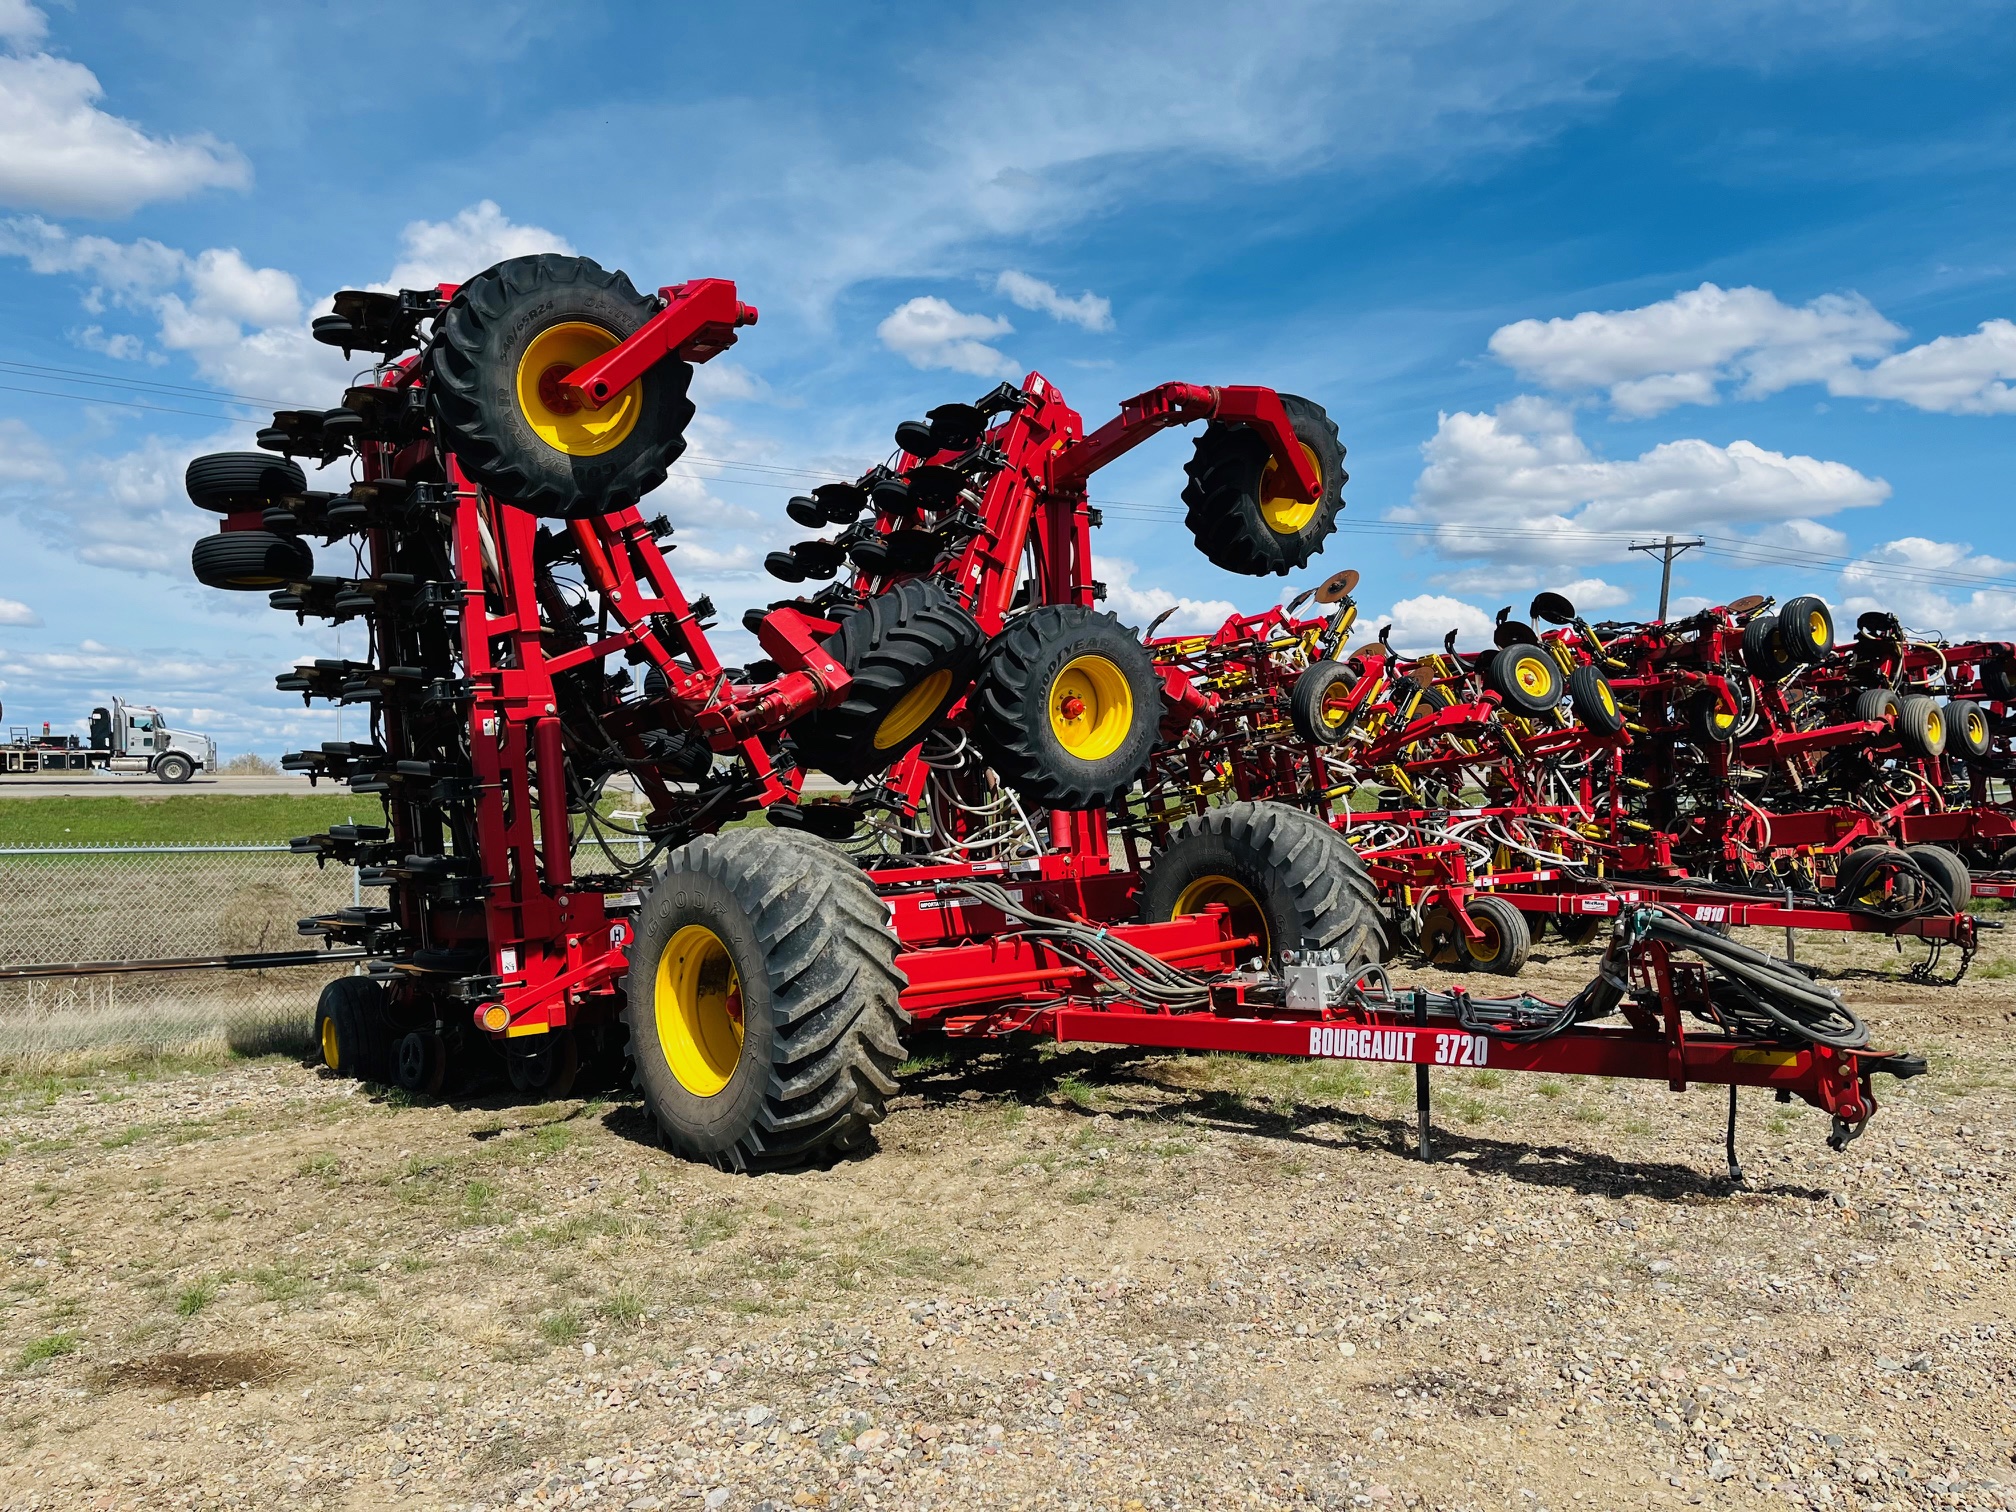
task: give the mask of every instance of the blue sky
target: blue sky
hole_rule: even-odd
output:
[[[1671,529],[1712,538],[1678,567],[1676,603],[1817,591],[1843,616],[1880,603],[1924,631],[2016,637],[2016,550],[2007,539],[2010,437],[2016,429],[2015,27],[2006,4],[1326,4],[954,7],[478,5],[404,6],[0,4],[0,695],[8,723],[72,725],[111,692],[153,701],[233,750],[272,752],[334,736],[333,720],[272,693],[271,675],[337,638],[187,579],[188,543],[212,523],[180,494],[188,456],[248,445],[258,412],[225,396],[333,404],[347,368],[304,334],[334,288],[452,280],[518,251],[571,247],[652,286],[700,275],[734,277],[764,319],[700,381],[692,453],[654,502],[680,526],[677,570],[729,611],[777,596],[758,563],[798,534],[781,512],[790,491],[883,456],[894,422],[1038,368],[1098,425],[1123,397],[1164,379],[1267,383],[1326,404],[1350,448],[1349,509],[1320,566],[1360,568],[1368,617],[1392,615],[1399,644],[1481,639],[1492,610],[1561,587],[1601,616],[1651,614],[1657,570],[1625,546]],[[1193,627],[1317,581],[1234,578],[1201,560],[1181,526],[1182,434],[1160,438],[1093,481],[1112,603],[1134,624],[1173,602]]]

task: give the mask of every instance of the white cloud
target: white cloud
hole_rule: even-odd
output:
[[[1022,309],[1045,313],[1060,321],[1076,324],[1089,331],[1101,332],[1113,329],[1110,300],[1088,291],[1074,298],[1064,297],[1052,284],[1015,270],[1005,270],[998,275],[994,288]]]
[[[400,259],[384,283],[373,286],[388,291],[404,288],[426,289],[440,283],[459,283],[507,258],[544,253],[575,254],[576,248],[562,236],[539,226],[517,224],[509,220],[495,201],[485,199],[442,222],[412,221],[402,231]]]
[[[1489,597],[1514,598],[1517,617],[1523,618],[1533,593],[1544,590],[1563,594],[1581,610],[1616,607],[1630,601],[1633,592],[1598,577],[1581,577],[1565,583],[1534,565],[1506,562],[1497,562],[1434,575],[1433,583],[1455,594],[1473,593]]]
[[[1524,377],[1561,392],[1605,390],[1615,412],[1636,418],[1655,415],[1682,404],[1713,405],[1727,388],[1739,398],[1761,398],[1799,385],[1818,384],[1837,396],[1896,400],[1930,412],[2016,415],[2016,324],[2004,318],[1986,321],[1970,336],[1943,336],[1902,351],[1894,350],[1906,333],[1857,294],[1825,295],[1796,308],[1753,286],[1728,289],[1708,283],[1635,310],[1583,312],[1572,317],[1514,322],[1494,332],[1488,349]]]
[[[1231,601],[1194,599],[1155,585],[1137,585],[1134,580],[1139,570],[1133,561],[1094,554],[1093,576],[1107,585],[1106,607],[1139,631],[1167,610],[1175,611],[1157,634],[1203,633],[1217,630],[1237,609]]]
[[[121,361],[140,361],[149,357],[144,341],[131,333],[107,334],[101,326],[94,324],[71,333],[71,338],[80,348]]]
[[[41,12],[20,0],[0,2],[0,36],[14,51],[0,58],[0,204],[60,214],[115,216],[154,201],[180,198],[207,187],[247,188],[252,180],[249,165],[236,149],[204,133],[184,138],[151,136],[142,127],[97,108],[104,91],[97,77],[83,65],[42,52],[26,52],[41,41],[46,29]]]
[[[10,598],[0,597],[0,626],[15,627],[37,627],[43,624],[43,618],[27,604]]]
[[[1796,518],[1772,524],[1754,533],[1751,539],[1762,545],[1835,556],[1845,555],[1848,549],[1848,538],[1844,532],[1809,519]]]
[[[2003,587],[1970,585],[1968,578],[2009,578],[2016,575],[2016,562],[1976,553],[1968,543],[1938,541],[1922,537],[1906,537],[1880,544],[1849,565],[1840,576],[1844,596],[1839,617],[1850,623],[1859,614],[1874,609],[1894,613],[1908,628],[1959,638],[2016,639],[2016,592]],[[1940,587],[1942,578],[1952,586]]]
[[[1829,389],[1834,394],[1899,400],[1922,410],[1964,414],[2016,414],[2016,390],[2009,381],[2016,378],[2016,324],[2006,319],[1985,320],[1974,334],[1961,337],[1944,336],[1887,357],[1868,369],[1852,368],[1830,376]]]
[[[1469,602],[1446,595],[1424,594],[1397,601],[1390,611],[1360,625],[1360,629],[1374,636],[1381,627],[1392,625],[1390,644],[1398,651],[1409,654],[1440,650],[1448,630],[1457,629],[1459,650],[1478,651],[1490,646],[1494,623],[1491,615]]]
[[[1620,534],[1660,531],[1690,532],[1714,524],[1748,524],[1809,517],[1882,502],[1891,488],[1842,463],[1771,451],[1744,440],[1723,447],[1693,438],[1662,443],[1634,459],[1607,460],[1594,455],[1575,431],[1573,415],[1565,406],[1521,396],[1489,414],[1445,413],[1423,451],[1427,463],[1416,482],[1412,502],[1391,518],[1434,524],[1437,549],[1456,557],[1490,556],[1532,562],[1592,561],[1617,554]]]
[[[1490,339],[1489,351],[1524,377],[1561,391],[1607,388],[1614,408],[1634,416],[1654,415],[1681,403],[1714,404],[1721,383],[1737,383],[1742,397],[1761,397],[1799,383],[1823,381],[1859,360],[1884,356],[1905,334],[1858,295],[1824,295],[1801,307],[1787,306],[1768,291],[1752,287],[1726,289],[1704,282],[1700,287],[1637,309],[1581,313],[1569,318],[1523,320],[1500,328]]]
[[[961,312],[941,298],[922,295],[903,303],[879,324],[877,331],[882,343],[920,369],[943,368],[987,378],[1014,378],[1021,373],[1017,365],[1001,351],[985,344],[984,340],[1013,332],[1013,327],[1007,319]]]

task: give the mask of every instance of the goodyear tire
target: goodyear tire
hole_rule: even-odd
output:
[[[191,502],[201,508],[223,514],[261,508],[275,499],[306,491],[306,480],[302,469],[291,460],[266,453],[213,453],[192,459],[185,472],[185,487]]]
[[[1775,684],[1791,674],[1801,664],[1779,632],[1779,615],[1759,615],[1748,622],[1744,629],[1742,643],[1744,661],[1750,672],[1766,684]]]
[[[1943,711],[1938,701],[1928,695],[1912,694],[1902,698],[1898,703],[1897,734],[1905,754],[1922,759],[1935,758],[1943,754],[1947,745],[1947,732]]]
[[[1977,758],[1987,754],[1992,743],[1993,733],[1986,711],[1973,701],[1956,699],[1947,701],[1944,709],[1949,748],[1964,758]]]
[[[342,977],[325,985],[319,997],[314,1022],[315,1044],[322,1064],[336,1075],[369,1080],[384,1080],[390,1071],[392,1047],[391,1027],[384,989],[369,977]]]
[[[1274,960],[1282,949],[1337,949],[1352,963],[1383,959],[1385,934],[1378,892],[1362,859],[1329,824],[1302,810],[1274,802],[1239,802],[1206,811],[1186,821],[1156,857],[1141,892],[1140,916],[1144,922],[1162,922],[1221,902],[1229,908],[1235,932],[1259,937],[1261,953]]]
[[[1318,403],[1285,393],[1279,396],[1296,438],[1316,468],[1320,481],[1319,496],[1313,503],[1295,500],[1277,493],[1279,468],[1262,433],[1248,425],[1212,422],[1195,443],[1182,496],[1187,508],[1186,521],[1201,552],[1219,568],[1249,576],[1282,575],[1305,565],[1335,528],[1335,517],[1343,509],[1344,453],[1336,426]]]
[[[823,647],[847,669],[852,679],[845,700],[794,723],[789,732],[801,762],[842,782],[855,782],[884,769],[926,737],[970,687],[984,639],[979,627],[946,589],[933,579],[902,582],[848,613]]]
[[[1517,715],[1533,717],[1546,714],[1558,705],[1563,695],[1563,678],[1559,666],[1545,649],[1537,645],[1522,643],[1499,650],[1484,670],[1484,681],[1491,690],[1498,693],[1509,711]]]
[[[1149,652],[1113,615],[1078,606],[1056,605],[1036,608],[1011,622],[991,644],[974,695],[976,737],[989,764],[1027,804],[1078,811],[1107,805],[1120,796],[1145,772],[1156,746],[1161,715],[1160,686]]]
[[[677,1153],[733,1171],[772,1171],[827,1160],[865,1147],[896,1085],[894,1069],[906,1056],[899,1036],[910,1020],[898,1001],[903,984],[886,913],[865,878],[840,851],[807,835],[763,827],[702,837],[674,852],[638,915],[624,1008],[637,1084],[666,1144]]]
[[[1970,870],[1962,858],[1947,848],[1931,844],[1908,846],[1905,853],[1915,861],[1952,912],[1958,913],[1967,910],[1972,900],[1972,879]]]
[[[1608,736],[1618,734],[1625,727],[1625,718],[1610,682],[1599,668],[1587,664],[1577,667],[1568,675],[1567,684],[1569,698],[1578,720],[1586,727],[1598,734]]]
[[[1290,717],[1296,731],[1306,742],[1321,746],[1335,745],[1344,740],[1352,725],[1354,712],[1349,705],[1349,697],[1362,674],[1357,667],[1325,658],[1311,663],[1297,678],[1291,690]]]
[[[681,454],[693,407],[687,395],[692,367],[674,356],[661,360],[595,411],[575,407],[554,385],[553,380],[621,343],[654,313],[654,304],[634,288],[624,273],[607,271],[588,258],[542,254],[503,261],[463,284],[438,321],[429,359],[428,396],[437,433],[471,478],[495,496],[545,517],[574,518],[611,512],[634,504],[664,480],[668,467]]]
[[[1777,615],[1778,635],[1787,652],[1798,664],[1816,665],[1832,654],[1834,647],[1834,625],[1830,610],[1823,600],[1811,595],[1796,597],[1785,604]]]
[[[206,586],[232,591],[266,591],[309,577],[314,571],[313,551],[302,541],[262,530],[250,531],[228,531],[199,538],[192,547],[191,564],[195,578]]]

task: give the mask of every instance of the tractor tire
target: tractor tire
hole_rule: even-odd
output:
[[[1516,976],[1530,960],[1532,945],[1531,929],[1524,913],[1507,900],[1486,893],[1470,898],[1467,911],[1483,933],[1478,940],[1463,939],[1458,931],[1457,947],[1460,965],[1504,976]]]
[[[1257,935],[1261,954],[1274,961],[1283,949],[1337,949],[1352,965],[1384,958],[1386,937],[1378,890],[1361,858],[1335,830],[1309,812],[1275,802],[1238,802],[1211,809],[1186,821],[1154,859],[1139,900],[1143,922],[1163,922],[1219,902],[1228,906],[1236,933]]]
[[[200,508],[223,514],[264,508],[272,500],[306,491],[305,473],[294,461],[264,452],[210,454],[192,459],[185,472],[185,485],[190,501]]]
[[[551,381],[622,343],[655,312],[622,272],[609,272],[587,258],[542,254],[507,259],[464,283],[439,319],[429,356],[428,399],[437,434],[468,475],[494,496],[546,518],[586,518],[629,507],[663,482],[670,464],[681,454],[694,408],[687,395],[692,367],[674,356],[662,359],[596,411],[570,408]]]
[[[779,829],[749,828],[700,838],[674,852],[638,915],[624,1013],[637,1085],[669,1149],[737,1173],[782,1169],[829,1160],[864,1148],[896,1087],[894,1070],[906,1057],[900,1036],[911,1020],[898,999],[904,984],[886,911],[865,878],[843,854],[816,838]]]
[[[1577,718],[1585,727],[1602,736],[1612,736],[1624,730],[1625,718],[1611,683],[1599,668],[1593,665],[1581,665],[1570,672],[1567,679],[1568,696]]]
[[[1873,688],[1864,690],[1857,694],[1853,707],[1854,722],[1867,722],[1884,721],[1894,725],[1900,711],[1900,702],[1897,695],[1889,688]]]
[[[1944,753],[1947,743],[1947,731],[1943,711],[1938,701],[1928,695],[1912,694],[1902,698],[1898,704],[1897,733],[1901,746],[1907,755],[1923,759],[1937,758]]]
[[[789,734],[801,763],[843,782],[856,782],[885,769],[926,737],[969,690],[985,639],[978,625],[941,584],[928,578],[896,584],[847,614],[822,646],[849,671],[852,681],[841,704],[811,714],[789,726]]]
[[[1969,700],[1954,699],[1947,702],[1944,709],[1949,749],[1963,758],[1977,758],[1987,755],[1992,744],[1993,732],[1986,712],[1978,704]]]
[[[1297,678],[1291,690],[1290,705],[1291,722],[1302,739],[1316,746],[1330,746],[1343,742],[1352,726],[1354,711],[1348,707],[1349,696],[1362,675],[1358,667],[1325,658],[1311,663]]]
[[[1704,749],[1715,744],[1728,744],[1743,738],[1756,725],[1757,715],[1754,698],[1747,679],[1738,673],[1728,679],[1740,706],[1735,714],[1729,713],[1713,689],[1704,688],[1693,701],[1689,710],[1689,729],[1696,742]]]
[[[1156,747],[1161,716],[1160,682],[1147,649],[1112,615],[1081,606],[1041,606],[1010,622],[989,647],[973,698],[976,737],[989,764],[1026,803],[1043,808],[1082,810],[1105,806],[1124,794],[1145,772]]]
[[[191,758],[181,752],[169,752],[158,757],[153,764],[152,773],[162,783],[179,785],[190,781],[195,771],[195,763]]]
[[[1801,664],[1786,644],[1779,631],[1779,617],[1775,615],[1759,615],[1748,622],[1744,629],[1742,641],[1743,659],[1749,671],[1765,684],[1776,684],[1791,674]]]
[[[1911,857],[1930,880],[1934,890],[1942,896],[1953,913],[1959,913],[1967,910],[1973,899],[1971,871],[1963,859],[1950,849],[1932,844],[1907,846],[1905,853]]]
[[[369,977],[347,976],[328,983],[321,992],[315,1013],[314,1034],[322,1065],[339,1076],[376,1081],[385,1081],[392,1068],[392,1032],[384,989]]]
[[[1555,914],[1552,920],[1555,933],[1568,945],[1575,948],[1587,946],[1612,925],[1611,918],[1603,915]]]
[[[1782,606],[1776,618],[1778,636],[1788,654],[1799,664],[1816,665],[1824,661],[1833,653],[1835,632],[1831,612],[1825,602],[1816,596],[1797,596]]]
[[[1564,681],[1559,665],[1545,649],[1537,645],[1521,643],[1499,650],[1484,670],[1483,679],[1487,687],[1499,695],[1508,711],[1521,717],[1539,717],[1551,711],[1562,701]]]
[[[1306,503],[1273,493],[1277,465],[1262,433],[1248,425],[1212,422],[1195,443],[1182,498],[1187,507],[1186,521],[1202,554],[1220,568],[1247,576],[1282,575],[1304,566],[1334,531],[1336,516],[1344,507],[1340,489],[1348,477],[1343,468],[1344,451],[1336,426],[1320,405],[1299,396],[1282,394],[1282,404],[1298,441],[1315,465],[1320,481],[1319,499]]]
[[[307,543],[262,530],[228,531],[199,538],[192,547],[191,564],[195,578],[208,587],[234,591],[266,591],[308,578],[314,572],[313,554]]]

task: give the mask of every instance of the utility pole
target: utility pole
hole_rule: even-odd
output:
[[[1631,544],[1628,549],[1635,552],[1658,553],[1662,560],[1662,569],[1658,621],[1662,623],[1666,620],[1669,600],[1672,562],[1687,549],[1704,546],[1705,542],[1699,538],[1680,540],[1669,534],[1660,542]]]

